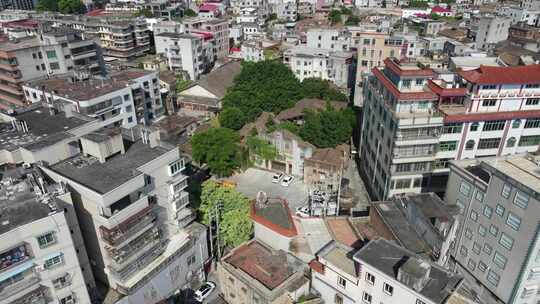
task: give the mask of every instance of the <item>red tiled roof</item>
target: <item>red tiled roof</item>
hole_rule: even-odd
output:
[[[324,274],[325,271],[324,266],[322,263],[317,260],[313,259],[315,260],[313,260],[309,262],[309,266],[312,270],[317,272],[321,274]]]
[[[202,38],[206,40],[209,39],[213,38],[213,33],[209,32],[199,31],[192,31],[191,33],[202,36]]]
[[[437,84],[431,80],[428,80],[428,85],[429,89],[433,91],[436,94],[442,97],[457,97],[464,96],[468,93],[466,88],[445,88],[441,87]]]
[[[399,101],[406,101],[427,100],[432,99],[434,100],[438,98],[436,94],[430,91],[416,92],[400,92],[391,81],[387,79],[385,75],[377,68],[373,68],[372,71],[375,76],[376,76],[395,98]]]
[[[218,6],[214,4],[208,3],[204,3],[199,7],[199,11],[203,11],[208,12],[213,11],[211,12],[218,10]]]
[[[394,60],[390,58],[386,58],[384,61],[385,65],[385,67],[390,69],[391,70],[396,74],[400,76],[425,76],[427,77],[436,75],[432,69],[416,69],[410,70],[402,69]]]
[[[540,65],[532,65],[512,67],[504,67],[486,66],[482,65],[478,68],[473,70],[463,71],[461,70],[457,72],[461,77],[470,82],[477,84],[535,84],[540,83]]]
[[[335,219],[327,219],[326,222],[330,230],[333,235],[335,240],[343,244],[353,248],[357,248],[361,245],[361,241],[351,226],[346,218],[337,218]]]
[[[527,111],[520,111],[498,112],[485,112],[481,113],[459,114],[445,114],[444,121],[445,123],[456,122],[474,122],[479,121],[502,120],[520,119],[531,118],[535,118],[540,117],[540,110],[531,110]]]
[[[432,8],[432,12],[437,13],[447,12],[451,12],[451,10],[440,6],[436,6]]]
[[[277,251],[267,247],[256,241],[252,241],[236,248],[229,256],[225,258],[225,261],[235,267],[240,269],[254,279],[258,281],[268,288],[272,290],[280,285],[287,280],[290,276],[294,274],[293,270],[287,262],[287,255],[284,251],[280,250]]]
[[[96,9],[91,11],[86,14],[88,16],[99,16],[105,14],[106,10],[104,9]]]

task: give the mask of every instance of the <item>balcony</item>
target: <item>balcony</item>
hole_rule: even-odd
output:
[[[148,250],[142,255],[137,258],[133,263],[127,264],[127,267],[122,268],[118,269],[113,267],[111,264],[108,268],[113,275],[118,279],[123,281],[127,279],[131,276],[137,271],[142,269],[146,266],[157,257],[162,254],[165,248],[163,244],[159,243]]]
[[[40,280],[39,276],[34,272],[33,267],[21,273],[20,273],[23,277],[22,279],[18,279],[17,281],[13,280],[11,284],[6,281],[11,280],[11,278],[6,280],[2,282],[2,286],[0,288],[0,298],[4,299],[16,294],[32,286],[35,286]]]
[[[22,266],[26,262],[31,259],[31,254],[26,243],[23,243],[18,246],[8,250],[0,254],[0,273],[9,269],[14,269],[18,266]]]
[[[102,219],[104,219],[103,224],[107,229],[111,230],[128,220],[135,216],[140,212],[144,210],[150,206],[149,199],[148,195],[143,195],[142,197],[126,206],[126,207],[116,212],[110,216],[102,215]]]
[[[0,90],[3,91],[16,95],[21,96],[25,95],[24,94],[24,92],[17,86],[10,85],[4,84],[0,84]]]
[[[47,303],[47,299],[45,295],[47,291],[47,288],[38,284],[34,284],[33,286],[32,284],[32,290],[20,297],[11,302],[10,304],[45,304]]]
[[[96,56],[96,50],[94,49],[90,50],[82,51],[81,52],[75,53],[72,52],[72,59],[75,60],[88,58],[94,56]]]
[[[176,221],[179,227],[183,228],[185,227],[196,219],[196,212],[194,209],[190,208],[184,208],[177,213],[176,217]]]
[[[108,244],[115,247],[119,247],[132,240],[149,229],[154,226],[154,222],[156,217],[149,207],[148,213],[141,213],[146,215],[142,217],[138,216],[129,221],[135,224],[125,225],[128,227],[124,230],[119,228],[109,232],[100,228],[101,234],[102,239]],[[123,226],[125,224],[120,224]]]
[[[161,244],[161,241],[157,227],[140,236],[136,239],[120,249],[110,248],[108,250],[109,255],[112,259],[111,268],[115,269],[115,271],[119,271],[138,259],[139,256],[157,245]]]

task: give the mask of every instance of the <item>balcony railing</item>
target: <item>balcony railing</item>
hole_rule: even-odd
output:
[[[31,254],[28,248],[25,243],[24,243],[16,247],[6,251],[0,254],[0,272],[14,267],[23,263],[27,261],[31,258]]]
[[[105,230],[101,230],[101,235],[103,240],[108,244],[115,247],[120,246],[131,238],[139,232],[147,229],[152,226],[154,221],[156,218],[155,214],[149,208],[147,213],[143,213],[143,217],[138,216],[135,218],[130,220],[130,225],[124,230],[120,228],[109,232]],[[122,227],[126,227],[124,224]]]
[[[47,288],[43,286],[35,284],[34,283],[35,288],[29,292],[13,301],[9,304],[46,304],[47,302],[45,294],[47,290]]]
[[[103,226],[109,230],[113,230],[117,226],[118,226],[134,216],[135,216],[140,212],[146,209],[149,205],[149,196],[145,195],[141,197],[137,201],[133,202],[123,209],[115,213],[111,216],[102,216]]]
[[[6,298],[18,293],[38,283],[40,279],[33,269],[25,273],[22,279],[9,285],[4,285],[0,290],[0,298]]]

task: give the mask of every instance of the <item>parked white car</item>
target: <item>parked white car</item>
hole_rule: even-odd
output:
[[[292,182],[294,178],[295,177],[289,176],[288,175],[284,177],[283,178],[281,181],[281,185],[285,187],[288,187]]]
[[[195,300],[202,303],[213,291],[216,287],[216,284],[212,282],[208,281],[209,282],[206,282],[200,287],[195,291]]]
[[[277,173],[272,176],[272,183],[279,183],[283,177],[285,175],[282,173]]]
[[[305,218],[306,217],[310,217],[310,209],[308,207],[304,206],[305,207],[300,207],[296,208],[296,212],[295,214],[299,217]]]

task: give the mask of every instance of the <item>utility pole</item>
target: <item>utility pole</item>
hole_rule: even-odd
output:
[[[219,228],[219,210],[217,205],[215,209],[216,219],[216,224],[217,242],[217,246],[218,254],[217,259],[219,262],[219,260],[221,256],[221,248],[219,240],[220,233]]]

